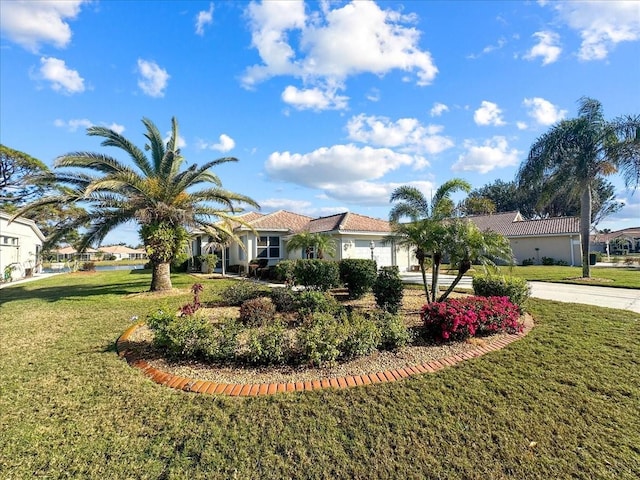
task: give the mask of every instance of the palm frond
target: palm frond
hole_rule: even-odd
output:
[[[106,138],[101,144],[103,146],[111,146],[119,148],[127,152],[137,167],[146,175],[152,175],[152,168],[144,152],[131,142],[125,137],[111,129],[97,126],[93,126],[87,130],[87,134],[91,136],[98,136]]]
[[[159,131],[153,122],[147,118],[143,118],[142,121],[148,131],[144,135],[149,141],[149,143],[145,145],[145,149],[151,150],[153,165],[152,171],[155,172],[151,176],[158,175],[161,171],[161,165],[165,155],[165,148],[163,139]]]

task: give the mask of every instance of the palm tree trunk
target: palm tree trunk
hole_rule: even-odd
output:
[[[590,183],[587,183],[582,192],[580,202],[580,226],[581,238],[582,260],[582,276],[585,278],[590,278],[590,268],[589,255],[590,235],[592,196],[591,187]]]
[[[431,303],[431,299],[429,291],[426,273],[425,267],[425,263],[424,258],[418,258],[420,269],[421,271],[424,288],[427,301],[427,303]]]
[[[154,292],[157,291],[164,291],[172,289],[172,285],[170,275],[170,262],[163,262],[161,263],[153,263],[152,268],[152,278],[150,291]]]
[[[454,280],[448,288],[440,298],[438,298],[438,302],[444,301],[455,288],[462,278],[466,272],[470,270],[471,266],[471,262],[466,260],[459,263],[458,273]]]
[[[431,297],[434,299],[436,299],[439,289],[438,280],[439,282],[439,273],[440,267],[442,260],[442,254],[439,252],[433,252],[432,278]]]

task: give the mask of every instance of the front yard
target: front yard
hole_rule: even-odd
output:
[[[529,303],[537,325],[528,336],[504,349],[433,374],[418,375],[392,384],[246,398],[188,394],[155,384],[114,354],[114,341],[124,329],[162,303],[176,309],[190,299],[189,288],[195,279],[183,273],[172,277],[177,293],[161,296],[141,293],[149,286],[149,272],[131,271],[68,274],[0,290],[0,478],[64,477],[105,478],[411,478],[473,479],[524,478],[633,479],[640,470],[640,426],[636,412],[640,399],[640,316],[630,312],[533,300]],[[205,288],[212,300],[227,280],[206,281]]]

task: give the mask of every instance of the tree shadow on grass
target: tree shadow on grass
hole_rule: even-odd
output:
[[[109,273],[101,272],[80,272],[65,274],[36,281],[7,287],[0,290],[0,305],[12,301],[35,299],[53,303],[62,300],[80,300],[92,297],[113,295],[118,296],[127,295],[149,291],[150,282],[150,270],[132,270],[127,273],[117,279],[112,282],[109,281]]]

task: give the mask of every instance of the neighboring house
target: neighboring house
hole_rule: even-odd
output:
[[[139,249],[133,249],[127,246],[119,245],[113,246],[101,246],[98,250],[104,254],[113,256],[117,260],[141,260],[147,258],[146,251]]]
[[[40,255],[45,237],[35,223],[31,220],[19,217],[10,223],[11,215],[0,211],[0,273],[5,279],[5,269],[11,267],[6,273],[10,273],[11,279],[15,280],[38,272],[40,267]]]
[[[63,262],[76,260],[83,261],[92,261],[96,260],[97,256],[98,250],[88,247],[84,252],[80,253],[74,248],[70,246],[66,246],[56,249],[52,250],[52,254],[56,255],[56,262]]]
[[[535,264],[541,264],[543,256],[557,260],[561,260],[572,266],[578,266],[582,265],[580,237],[580,217],[556,217],[534,220],[524,220],[519,212],[507,212],[488,215],[473,216],[465,217],[474,222],[481,230],[490,230],[504,235],[510,242],[516,263],[521,264],[524,259],[533,259]]]
[[[597,233],[590,236],[591,251],[615,255],[625,255],[631,253],[640,253],[640,227],[632,227],[608,233]]]
[[[252,212],[237,217],[248,225],[238,223],[231,226],[242,243],[232,242],[225,249],[224,256],[226,265],[242,265],[247,272],[249,261],[256,259],[267,259],[269,265],[274,265],[284,259],[299,259],[304,257],[304,252],[298,250],[287,252],[286,243],[294,234],[306,231],[331,235],[336,240],[336,254],[334,259],[355,258],[375,259],[379,267],[397,265],[402,270],[407,270],[410,264],[410,252],[406,249],[399,249],[393,243],[384,241],[391,233],[390,224],[386,221],[348,212],[315,219],[307,216],[282,210],[267,214]],[[213,251],[219,258],[223,257],[222,252],[209,236],[200,232],[195,232],[192,238],[192,254],[196,256]]]

